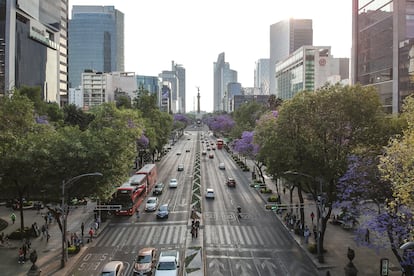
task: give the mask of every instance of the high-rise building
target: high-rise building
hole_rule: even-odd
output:
[[[269,78],[270,74],[269,71],[269,67],[270,59],[259,59],[256,63],[256,65],[254,73],[254,87],[259,91],[258,94],[265,95],[269,95]]]
[[[276,94],[275,71],[275,67],[278,62],[288,57],[292,53],[302,46],[313,45],[313,36],[312,19],[286,19],[288,20],[281,21],[270,26],[270,48],[269,77],[270,94]]]
[[[146,90],[152,94],[156,94],[158,98],[159,100],[160,98],[158,94],[159,92],[160,94],[160,82],[157,76],[151,76],[137,75],[136,77],[137,85],[138,89],[142,89]]]
[[[235,83],[237,82],[237,71],[230,69],[230,64],[227,62],[225,62],[225,52],[219,54],[217,61],[214,64],[214,102],[213,111],[228,111],[228,97],[227,84],[232,82]]]
[[[69,22],[69,83],[70,87],[78,87],[81,83],[81,76],[84,71],[88,69],[100,72],[105,72],[124,71],[124,14],[113,7],[115,6],[73,6],[71,18]]]
[[[185,85],[186,81],[185,76],[185,68],[181,65],[177,64],[172,60],[172,71],[163,71],[159,76],[163,82],[168,82],[170,85],[170,109],[172,113],[186,113],[185,101],[186,97]]]
[[[345,58],[337,59],[331,55],[331,46],[302,46],[288,57],[276,64],[275,81],[276,79],[276,97],[284,100],[292,98],[299,92],[304,91],[314,91],[329,82],[338,82],[343,83],[349,80],[349,59]]]
[[[40,1],[22,0],[2,0],[0,4],[0,94],[4,95],[12,92],[14,88],[25,86],[41,88],[43,100],[60,104],[61,96],[67,96],[67,34],[68,0],[44,0]]]
[[[377,0],[368,1],[358,0],[353,0],[352,12],[353,24],[352,38],[351,75],[351,79],[354,84],[359,83],[365,86],[374,86],[377,90],[384,108],[389,113],[400,113],[404,98],[414,93],[414,1],[410,0],[387,1]]]

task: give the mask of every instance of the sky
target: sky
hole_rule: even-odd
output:
[[[164,70],[171,70],[172,61],[183,66],[186,70],[186,112],[197,110],[196,99],[198,87],[201,95],[201,110],[209,112],[213,111],[213,65],[220,53],[225,52],[225,61],[229,63],[231,69],[238,72],[238,82],[244,87],[253,87],[255,63],[260,59],[269,58],[270,25],[289,18],[302,19],[313,19],[313,46],[331,46],[331,52],[335,58],[350,57],[352,40],[352,26],[351,1],[345,0],[190,0],[69,0],[69,17],[71,17],[72,5],[88,5],[113,6],[124,14],[125,71],[147,76],[157,76]]]

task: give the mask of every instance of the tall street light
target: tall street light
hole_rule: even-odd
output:
[[[64,179],[62,182],[62,216],[63,220],[62,233],[62,251],[61,267],[62,269],[65,265],[66,259],[67,259],[66,238],[67,218],[67,209],[65,206],[65,188],[80,179],[87,176],[103,176],[103,174],[98,172],[93,172],[95,173],[88,173],[79,175],[72,178],[66,181]]]
[[[321,179],[304,173],[293,171],[287,171],[282,174],[287,175],[297,175],[309,178],[316,182],[317,181],[319,181],[320,186],[320,190],[321,196],[317,196],[316,200],[315,198],[317,209],[317,228],[318,232],[316,237],[314,238],[317,238],[317,251],[318,259],[319,263],[324,263],[324,259],[322,245],[320,239],[321,241],[322,229],[322,223],[320,223],[321,218],[322,216],[321,215],[325,207],[322,203],[323,199],[322,198],[322,181]]]

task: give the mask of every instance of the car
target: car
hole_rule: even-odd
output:
[[[162,204],[158,209],[156,216],[159,219],[168,219],[169,213],[169,208],[168,204]]]
[[[177,171],[178,170],[179,171],[183,171],[184,169],[184,164],[179,164],[178,167]]]
[[[147,200],[145,207],[145,211],[152,212],[150,211],[155,211],[157,209],[158,205],[158,198],[156,197],[149,197]]]
[[[186,149],[186,152],[190,152],[190,149]]]
[[[133,271],[133,275],[152,275],[152,272],[155,267],[157,255],[157,249],[152,247],[147,247],[139,250],[138,254],[135,260],[134,261]]]
[[[215,158],[214,157],[214,156],[211,152],[209,155],[210,160],[211,159]]]
[[[181,152],[179,151],[175,154],[177,155],[181,155]]]
[[[225,170],[225,164],[223,163],[219,163],[219,169],[221,170]]]
[[[236,182],[234,178],[230,177],[228,177],[226,182],[227,186],[231,187],[235,187],[236,186]]]
[[[172,178],[174,179],[170,179],[169,186],[171,188],[177,188],[178,185],[177,180],[178,179]]]
[[[208,154],[207,153],[204,149],[202,152],[202,156],[203,154],[204,156]]]
[[[216,150],[216,149],[213,145],[212,150]]]
[[[153,191],[153,195],[158,195],[162,194],[164,188],[164,184],[161,182],[160,182],[156,184]]]
[[[155,276],[177,276],[179,275],[179,271],[180,263],[179,258],[180,258],[178,250],[168,250],[164,251],[161,251],[156,268],[155,272]]]
[[[104,266],[100,275],[103,276],[118,276],[122,275],[124,269],[124,265],[122,261],[110,261]]]
[[[214,190],[211,188],[207,188],[206,191],[205,195],[206,199],[214,199],[215,197]]]
[[[205,148],[208,150],[206,151],[210,151],[211,150],[210,147]]]

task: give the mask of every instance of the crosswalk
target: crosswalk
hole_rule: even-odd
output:
[[[100,235],[96,243],[95,243],[90,246],[109,247],[132,246],[139,245],[157,245],[184,244],[186,237],[187,225],[164,225],[160,226],[154,225],[149,226],[133,225],[122,225],[120,226],[116,226],[116,229],[109,229]]]
[[[272,247],[277,246],[281,247],[290,245],[292,243],[285,237],[280,235],[268,227],[252,226],[228,225],[205,225],[204,235],[207,246],[212,245],[217,246],[234,246],[234,245],[250,247]]]

